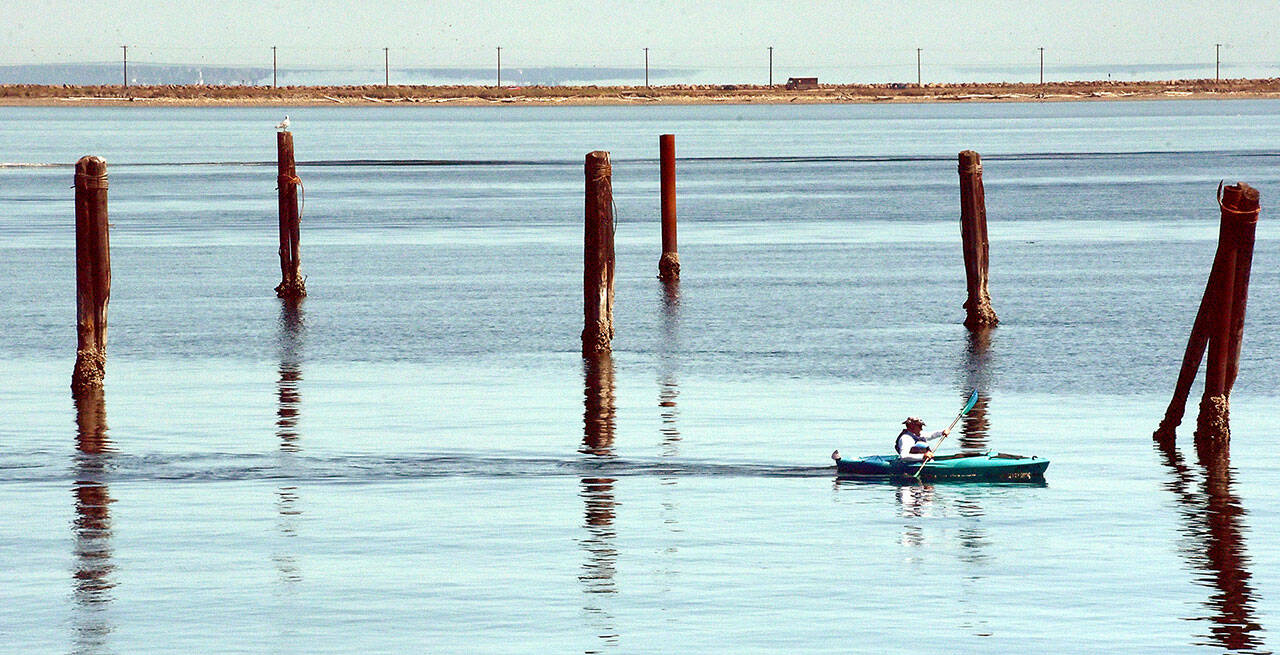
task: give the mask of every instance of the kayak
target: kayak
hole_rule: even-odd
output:
[[[974,480],[991,481],[1042,480],[1050,460],[1029,456],[1024,456],[989,452],[980,454],[964,454],[940,456],[926,463],[920,475],[920,479],[931,480]],[[864,477],[895,478],[912,477],[920,466],[919,462],[902,461],[898,455],[882,455],[855,459],[836,459],[837,472],[840,477]]]

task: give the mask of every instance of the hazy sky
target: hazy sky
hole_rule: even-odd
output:
[[[1213,63],[1214,43],[1223,43],[1223,63],[1280,64],[1280,0],[1195,1],[1081,0],[803,2],[634,0],[583,2],[541,0],[470,2],[438,0],[432,2],[227,0],[190,2],[125,0],[5,0],[4,20],[0,22],[0,64],[118,61],[122,44],[129,44],[131,61],[270,66],[271,45],[279,46],[280,66],[381,65],[383,47],[390,48],[394,66],[489,66],[496,46],[502,46],[504,66],[642,66],[644,47],[649,47],[652,66],[748,69],[766,65],[766,46],[775,46],[775,65],[793,68],[856,60],[862,66],[914,66],[916,47],[922,48],[925,64],[1016,65],[1037,60],[1036,48],[1044,46],[1048,65]]]

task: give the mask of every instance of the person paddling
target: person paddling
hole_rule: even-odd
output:
[[[929,447],[928,442],[945,437],[949,434],[949,429],[935,432],[927,437],[922,436],[921,432],[925,424],[922,420],[916,417],[908,417],[903,423],[905,427],[898,436],[895,445],[895,449],[901,460],[908,462],[924,462],[933,458],[933,454]]]

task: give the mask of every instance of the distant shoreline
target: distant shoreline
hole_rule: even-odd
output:
[[[1016,102],[1188,99],[1280,98],[1280,78],[1251,80],[1098,81],[1018,83],[823,85],[816,89],[788,90],[779,85],[559,86],[362,86],[293,86],[285,87],[172,85],[154,86],[119,86],[0,85],[0,106],[304,106],[420,104],[449,106],[646,105],[743,104],[793,104]]]

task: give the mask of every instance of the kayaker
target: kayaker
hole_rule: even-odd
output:
[[[925,425],[923,421],[916,417],[908,417],[903,423],[905,427],[900,433],[896,441],[896,451],[902,461],[919,462],[927,461],[933,458],[933,454],[929,447],[928,442],[943,438],[948,434],[948,430],[938,431],[927,437],[922,436],[921,432]]]

